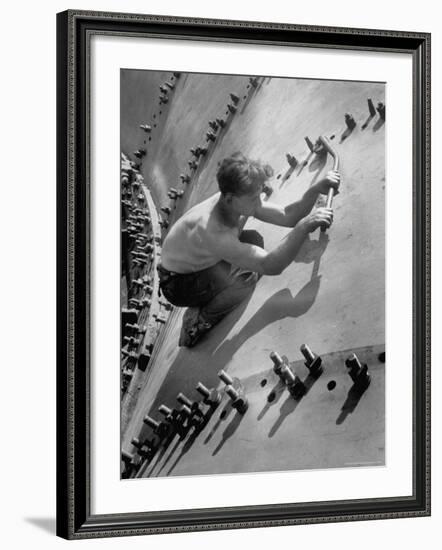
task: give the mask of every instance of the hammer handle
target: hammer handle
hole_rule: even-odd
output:
[[[339,168],[340,160],[338,155],[331,145],[331,144],[327,137],[323,136],[320,136],[319,139],[322,144],[328,153],[332,156],[333,160],[333,170],[337,171]],[[330,188],[327,195],[326,208],[331,208],[334,195],[334,188]],[[321,226],[321,232],[325,232],[326,228]]]

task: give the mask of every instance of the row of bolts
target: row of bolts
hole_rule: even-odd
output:
[[[204,426],[207,418],[201,407],[200,403],[191,400],[182,393],[178,393],[177,400],[182,405],[180,409],[171,409],[162,403],[158,410],[164,417],[164,421],[158,422],[148,415],[144,417],[143,422],[152,428],[154,434],[161,441],[177,432],[183,438],[191,428],[200,429]],[[271,352],[270,357],[274,365],[273,370],[283,382],[292,396],[296,399],[300,399],[306,392],[306,387],[297,374],[292,371],[286,359],[281,357],[277,352]],[[248,408],[248,401],[240,381],[230,376],[222,369],[217,375],[225,385],[225,392],[231,400],[232,407],[236,409],[239,414],[244,414]],[[345,362],[349,374],[354,384],[355,389],[362,393],[368,386],[371,380],[366,363],[362,365],[356,354],[352,353]],[[299,348],[305,359],[305,364],[313,378],[317,379],[323,372],[322,360],[320,356],[312,352],[308,346],[304,344]],[[221,392],[213,388],[209,389],[199,381],[196,389],[203,397],[203,403],[208,406],[211,413],[217,408],[223,398]],[[154,439],[145,439],[142,443],[137,437],[131,440],[133,446],[137,448],[138,454],[144,458],[152,458],[157,448]],[[133,456],[127,453],[126,456]]]
[[[371,98],[366,99],[371,119],[378,113],[380,119],[385,120],[385,104],[379,101],[376,108]],[[224,127],[226,123],[221,119],[217,118],[208,122],[212,130],[206,133],[206,141],[215,141],[216,137],[215,133],[219,127]],[[311,153],[320,153],[323,146],[318,139],[314,145],[307,135],[305,140]],[[207,154],[208,148],[199,146],[189,150],[196,159]],[[355,128],[357,124],[353,116],[349,113],[345,113],[345,123],[350,132]],[[237,109],[236,105],[239,103],[239,97],[234,94],[230,94],[232,102],[227,107],[231,113],[235,113]],[[168,193],[169,199],[176,200],[184,195],[184,190],[179,191],[172,187]],[[298,165],[298,161],[294,155],[287,153],[286,158],[288,163],[291,168],[296,168]],[[191,177],[187,174],[180,174],[181,182],[187,184],[191,182]],[[140,158],[146,154],[146,149],[141,149],[134,152],[134,155]],[[188,161],[189,166],[192,170],[196,170],[199,164],[194,160]],[[169,216],[172,210],[169,206],[163,206],[160,211]],[[151,127],[146,125],[139,126],[146,131],[151,131]],[[169,224],[165,219],[161,224],[166,229]],[[361,126],[365,128],[368,122]],[[251,78],[250,81],[257,80]],[[304,161],[304,166],[308,161]]]
[[[167,81],[163,84],[159,86],[160,91],[159,102],[161,104],[167,104],[169,100],[168,95],[170,91],[175,89],[175,85],[172,83]],[[147,154],[147,150],[145,148],[141,148],[133,152],[132,154],[140,160]],[[150,134],[152,130],[152,126],[147,124],[141,124],[140,127],[143,131]],[[173,76],[177,79],[180,77],[181,73],[175,72],[174,71]]]
[[[210,130],[206,132],[206,142],[216,142],[216,133],[219,128],[224,128],[226,125],[226,121],[221,118],[217,118],[214,120],[210,120],[209,123]],[[208,147],[198,146],[190,149],[191,154],[196,158],[188,161],[189,168],[193,171],[197,171],[199,158],[205,156],[208,152]],[[235,114],[237,110],[237,105],[241,99],[236,95],[232,93],[230,95],[231,102],[227,106],[228,111],[232,114]],[[173,188],[171,188],[168,193],[169,199],[176,200],[184,195],[184,190],[179,191]],[[180,178],[183,184],[189,184],[191,181],[191,176],[187,174],[180,174]],[[170,216],[172,209],[168,206],[162,206],[161,211],[168,216]],[[166,229],[170,223],[167,220],[163,220],[161,225]]]
[[[226,121],[221,118],[215,118],[215,120],[210,120],[209,123],[210,130],[206,132],[206,141],[215,142],[217,129],[226,127]],[[196,159],[188,161],[189,168],[195,172],[198,167],[197,160],[201,157],[206,155],[208,151],[208,147],[198,147],[189,149],[191,153]],[[237,108],[240,98],[235,94],[231,92],[230,96],[231,102],[226,106],[231,115],[237,113]],[[166,95],[160,97],[160,103],[167,103],[167,92],[174,89],[174,85],[166,81],[160,88],[161,93]],[[170,199],[175,200],[183,196],[185,190],[178,190],[174,188],[169,188],[168,195]],[[147,154],[147,149],[141,148],[132,153],[140,160]],[[191,182],[191,176],[187,174],[180,174],[181,183],[188,184]],[[256,88],[260,80],[256,77],[249,77],[249,83],[252,88]],[[152,127],[146,123],[139,126],[144,132],[149,133],[152,131]],[[169,216],[172,210],[168,205],[161,208],[162,212]],[[166,230],[170,222],[163,219],[160,224]],[[174,76],[179,77],[179,73],[174,73]],[[164,87],[167,86],[169,90]]]
[[[170,91],[175,89],[175,85],[172,83],[167,81],[159,87],[161,93],[159,99],[160,104],[164,104],[168,103],[168,94]],[[175,199],[181,197],[184,191],[179,191],[173,188],[171,188],[168,193],[169,197]],[[133,155],[140,160],[147,154],[147,150],[145,148],[141,148],[133,152]],[[150,134],[152,130],[152,126],[147,124],[141,124],[140,127],[143,131]],[[173,75],[177,80],[181,75],[181,73],[175,72],[174,71]]]
[[[151,226],[151,219],[147,210],[134,205],[131,201],[127,200],[122,203],[132,210],[127,219],[129,236],[135,240],[135,249],[130,252],[132,259],[132,263],[142,269],[145,266],[152,261],[152,255],[154,251],[154,240],[159,244],[158,239],[151,234],[144,233],[146,225]],[[122,355],[131,360],[137,361],[141,355],[132,349],[138,348],[141,344],[147,330],[147,326],[143,326],[136,324],[126,323],[125,329],[130,331],[130,336],[123,336],[123,341],[127,346],[128,349],[121,349]],[[129,306],[139,312],[144,308],[150,308],[152,301],[151,297],[153,292],[152,277],[146,274],[132,281],[132,285],[144,292],[142,298],[131,298],[129,301]],[[156,322],[164,324],[167,320],[166,316],[158,314],[154,316]],[[172,305],[167,302],[160,300],[160,303],[166,311],[172,310]],[[140,178],[136,178],[132,185],[137,192],[140,185]],[[137,198],[139,202],[146,202],[142,191]],[[129,185],[129,178],[126,177],[127,181],[123,181],[124,186]]]
[[[385,121],[385,104],[379,101],[376,108],[371,98],[367,99],[370,118],[371,119],[378,113],[380,119]],[[323,150],[323,144],[319,138],[314,144],[307,135],[305,140],[311,154],[316,153],[320,154]],[[352,115],[346,112],[344,118],[348,130],[352,131],[357,125],[356,121]],[[287,152],[286,157],[287,161],[291,168],[296,168],[299,163],[295,156]],[[303,167],[307,165],[309,157],[301,163]],[[362,125],[363,130],[368,123],[368,121]]]
[[[385,104],[379,101],[376,108],[371,98],[367,99],[370,118],[373,118],[377,112],[381,120],[385,121],[386,111]],[[215,133],[219,126],[224,127],[226,123],[221,119],[217,118],[213,121],[209,121],[209,125],[213,130],[206,133],[206,141],[215,141],[216,137]],[[353,130],[357,124],[353,116],[349,113],[345,113],[345,123],[348,129]],[[236,105],[239,103],[239,97],[234,94],[229,94],[233,102],[226,107],[231,113],[235,113],[237,109]],[[207,147],[198,147],[196,148],[191,148],[190,152],[197,158],[206,154],[208,150]],[[297,164],[295,157],[289,153],[285,154],[288,162],[291,167],[295,167]],[[139,149],[133,153],[139,160],[148,152],[144,149]],[[317,143],[314,146],[307,136],[305,139],[311,152],[321,144]],[[190,183],[190,176],[182,174],[180,177],[184,183]],[[197,166],[196,161],[188,161],[190,169],[196,170]],[[145,132],[150,132],[152,128],[148,125],[139,125]],[[364,129],[367,123],[361,126]],[[251,78],[250,81],[257,80]]]

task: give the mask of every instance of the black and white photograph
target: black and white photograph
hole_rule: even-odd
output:
[[[233,530],[257,531],[258,547],[280,544],[273,527],[283,527],[291,541],[314,548],[354,539],[362,549],[397,542],[397,525],[387,526],[394,519],[411,548],[431,523],[431,395],[438,384],[431,380],[431,190],[431,28],[417,12],[413,22],[387,6],[364,10],[363,16],[321,1],[319,6],[301,6],[283,23],[269,6],[267,20],[251,20],[242,6],[206,5],[200,15],[188,5],[188,15],[68,9],[57,14],[57,229],[57,378],[56,383],[57,535],[66,539],[113,538],[142,535],[188,537],[190,532],[218,531],[217,545],[235,545]],[[413,518],[417,527],[402,528]]]
[[[120,69],[121,236],[121,373],[121,479],[251,473],[386,466],[385,350],[385,186],[386,82],[297,78],[129,69]]]

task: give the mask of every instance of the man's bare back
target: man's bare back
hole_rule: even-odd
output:
[[[162,250],[162,264],[167,270],[178,273],[191,273],[205,269],[214,265],[223,259],[217,252],[212,243],[227,233],[236,239],[239,234],[240,226],[232,227],[225,225],[217,214],[215,208],[220,196],[219,192],[196,205],[187,212],[173,225],[166,238]]]

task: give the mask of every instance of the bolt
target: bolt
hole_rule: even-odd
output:
[[[188,161],[188,163],[189,167],[193,170],[196,170],[198,166],[198,165],[195,161],[191,160],[192,161]]]
[[[206,140],[208,141],[212,141],[213,143],[216,139],[216,136],[212,133],[211,132],[207,132],[206,135]]]
[[[191,411],[189,407],[187,405],[183,404],[180,410],[183,414],[183,415],[187,417],[191,415]]]
[[[158,422],[152,418],[148,415],[146,415],[143,420],[144,423],[148,425],[153,429],[154,433],[160,437],[160,439],[163,438],[167,437],[168,434],[169,436],[171,425],[164,422]]]
[[[249,80],[251,86],[255,88],[258,86],[258,78],[256,77],[250,77]]]
[[[138,449],[141,449],[142,446],[143,448],[144,442],[140,442],[139,438],[134,438],[131,440],[131,444]]]
[[[295,381],[295,376],[287,364],[285,364],[281,367],[280,372],[280,376],[284,381],[287,385],[293,384]]]
[[[236,95],[232,93],[231,92],[230,97],[234,105],[237,105],[239,102],[240,98]]]
[[[160,85],[159,87],[160,91],[164,94],[167,94],[168,92],[167,88],[164,87],[166,86]]]
[[[134,373],[133,374],[132,370],[124,369],[122,372],[123,379],[124,377],[128,383],[132,378]]]
[[[173,76],[178,79],[179,77],[180,79],[181,74],[180,72],[173,72]]]
[[[146,333],[147,329],[147,327],[145,326],[141,326],[137,324],[133,324],[127,323],[125,324],[125,328],[138,333],[142,334]]]
[[[121,351],[122,355],[123,355],[129,359],[136,361],[138,358],[138,354],[134,352],[129,352],[126,350],[122,349]]]
[[[171,90],[172,90],[176,87],[174,85],[168,82],[166,82],[165,85]]]
[[[154,429],[156,429],[158,428],[160,424],[149,416],[150,415],[146,415],[143,420],[144,423],[148,425]]]
[[[230,113],[235,114],[237,110],[237,109],[234,105],[228,104],[227,107],[230,112]]]
[[[172,415],[172,409],[163,404],[159,407],[158,411],[166,417],[166,418]]]
[[[281,379],[287,386],[290,393],[297,399],[303,396],[306,390],[305,386],[301,380],[290,368],[287,363],[283,362],[280,364],[279,362],[278,369],[274,368],[275,371]],[[278,355],[277,360],[283,361]]]
[[[144,224],[140,222],[130,222],[131,227],[132,227],[141,231],[144,227]]]
[[[221,393],[214,389],[209,390],[207,387],[205,387],[200,381],[195,389],[203,396],[203,402],[213,408],[215,408],[220,402],[222,398]]]
[[[324,150],[323,144],[322,143],[318,137],[313,146],[312,152],[313,152],[316,154],[322,153]]]
[[[351,114],[347,113],[345,115],[345,123],[347,127],[349,130],[353,130],[356,126],[356,122],[354,118]]]
[[[357,356],[353,353],[346,359],[345,363],[347,367],[349,370],[349,374],[354,382],[355,382],[360,371],[362,367],[362,366]]]
[[[289,392],[297,399],[301,398],[306,392],[306,388],[304,384],[299,377],[298,377],[295,373],[293,382],[289,383],[288,386]]]
[[[180,403],[189,407],[190,409],[194,403],[189,399],[181,392],[180,392],[177,397],[177,399]]]
[[[311,349],[305,344],[301,344],[300,350],[306,360],[305,365],[309,370],[311,375],[315,377],[319,377],[323,372],[322,361],[321,357],[311,351]]]
[[[219,127],[218,123],[215,121],[209,121],[209,126],[215,131],[217,131]]]
[[[150,460],[155,452],[155,448],[150,444],[146,444],[138,450],[138,456],[148,459],[146,460]]]
[[[226,125],[225,121],[222,119],[216,118],[216,121],[218,125],[222,128],[224,128]]]
[[[287,161],[290,166],[290,167],[294,168],[298,165],[298,161],[297,160],[294,156],[289,153],[287,153],[286,156]]]
[[[275,373],[279,375],[281,371],[281,369],[285,363],[283,359],[281,357],[277,352],[271,352],[270,357],[274,364],[274,365],[273,369]]]
[[[310,363],[315,359],[315,356],[308,346],[304,344],[302,344],[300,350],[301,352],[304,356],[307,362]]]
[[[385,105],[381,102],[379,102],[376,109],[377,109],[378,112],[381,119],[384,120],[385,120]]]
[[[248,407],[248,402],[244,395],[236,390],[232,385],[227,385],[226,392],[232,400],[232,405],[240,414],[244,414]]]
[[[197,402],[193,402],[189,399],[182,393],[178,393],[177,400],[183,405],[189,408],[190,411],[192,415],[195,415],[199,417],[203,417],[204,416]]]
[[[161,211],[163,211],[166,215],[170,215],[171,211],[171,208],[167,206],[163,207],[162,206]]]
[[[133,461],[135,457],[134,454],[132,454],[128,452],[123,450],[121,456],[122,460],[127,464]]]
[[[233,399],[231,400],[235,400],[239,398],[239,393],[230,385],[228,385],[226,389],[226,393]]]
[[[146,243],[145,245],[140,241],[142,244],[139,245],[138,248],[140,252],[141,253],[145,253],[147,258],[150,258],[152,254],[154,248],[152,244]],[[150,278],[147,279],[150,281]]]
[[[130,346],[128,347],[138,347],[141,343],[141,339],[137,339],[133,337],[124,337],[123,340],[125,342]]]
[[[137,309],[141,309],[144,307],[149,307],[151,306],[151,302],[149,299],[145,298],[142,300],[140,300],[133,298],[129,300],[129,304]]]
[[[197,387],[196,388],[196,389],[203,397],[208,398],[209,398],[211,393],[209,389],[206,387],[200,382],[199,382]]]
[[[145,156],[147,152],[146,149],[141,149],[134,151],[133,155],[140,159],[144,156]]]
[[[147,133],[150,133],[152,129],[150,125],[144,124],[146,125],[140,125],[140,128]]]
[[[349,370],[349,374],[354,383],[359,389],[366,388],[370,384],[371,378],[368,372],[368,368],[366,364],[362,365],[357,356],[353,353],[346,359],[345,364]]]
[[[372,101],[369,97],[368,99],[367,99],[370,116],[373,117],[376,115],[376,110]]]
[[[224,370],[220,370],[218,373],[218,377],[227,385],[231,385],[233,384],[233,380]]]
[[[190,176],[188,175],[181,174],[180,177],[183,183],[189,183],[191,180]]]
[[[187,418],[187,414],[181,410],[179,411],[174,408],[171,412],[171,415],[168,421],[171,427],[181,438],[185,436],[187,432],[189,427],[184,425]]]

